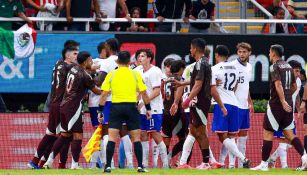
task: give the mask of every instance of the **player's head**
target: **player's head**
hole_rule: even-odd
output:
[[[163,64],[164,68],[164,73],[165,71],[166,76],[169,76],[167,77],[171,76],[171,70],[170,70],[172,62],[176,60],[172,58],[166,58],[168,59],[164,60]]]
[[[206,41],[204,39],[200,38],[196,38],[191,41],[190,52],[192,57],[196,58],[196,54],[200,54],[200,55],[204,54],[204,52],[206,45]]]
[[[141,65],[145,66],[149,65],[153,62],[154,58],[154,54],[151,49],[140,49],[140,53],[138,57],[138,58],[140,61]]]
[[[183,76],[182,75],[186,66],[185,62],[182,60],[176,60],[172,62],[171,63],[171,69],[170,69],[172,74],[175,74],[179,76]]]
[[[294,74],[295,77],[298,78],[299,78],[302,67],[300,63],[299,62],[295,60],[292,60],[288,62],[291,67],[292,67]]]
[[[139,61],[139,56],[141,49],[140,49],[136,51],[135,54],[135,58],[136,62],[135,63],[136,65],[140,65],[141,63],[140,59]]]
[[[273,16],[277,19],[284,19],[285,17],[285,10],[281,7],[274,7],[273,10]]]
[[[89,52],[85,51],[82,51],[78,54],[77,59],[78,63],[85,69],[86,69],[90,70],[93,63],[92,58]]]
[[[252,49],[250,44],[245,42],[240,42],[242,43],[238,43],[236,47],[237,49],[237,53],[241,62],[245,63],[249,61],[249,57],[251,54]]]
[[[107,58],[106,49],[106,45],[105,44],[107,43],[103,42],[100,42],[97,47],[97,51],[101,59],[102,58]]]
[[[106,49],[107,57],[111,56],[109,55],[113,55],[117,54],[118,50],[119,52],[119,41],[115,38],[111,38],[107,40],[106,41]]]
[[[77,56],[79,52],[79,48],[74,46],[69,46],[65,47],[62,51],[62,56],[65,62],[69,63],[67,64],[76,63],[77,61]]]
[[[217,63],[224,61],[226,61],[228,58],[229,54],[229,50],[227,46],[223,45],[218,45],[215,50],[215,58]]]
[[[284,50],[283,46],[278,44],[273,44],[275,45],[271,45],[269,53],[270,60],[271,62],[275,62],[275,61],[280,59],[283,56]]]
[[[118,51],[118,56],[117,63],[121,65],[127,65],[127,67],[130,61],[130,53],[127,51],[120,51],[119,53]]]
[[[67,40],[64,44],[64,48],[69,47],[77,47],[79,50],[80,44],[80,43],[74,40]]]
[[[304,69],[301,69],[300,73],[300,77],[301,81],[305,81],[306,79],[306,73]]]

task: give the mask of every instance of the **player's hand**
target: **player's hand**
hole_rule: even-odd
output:
[[[173,79],[172,82],[174,84],[175,88],[177,88],[181,86],[183,86],[183,82],[181,81],[179,81],[175,79]]]
[[[285,111],[290,113],[291,111],[292,113],[292,108],[286,101],[282,101],[281,103],[283,108]]]
[[[173,103],[170,109],[170,113],[172,117],[173,116],[177,113],[178,108],[178,104],[174,103]]]
[[[104,119],[104,117],[103,113],[100,113],[99,111],[97,118],[99,122],[99,123],[103,123]]]
[[[147,110],[146,113],[147,120],[151,119],[152,118],[152,114],[151,110]]]
[[[142,101],[140,102],[139,102],[137,107],[138,111],[142,111],[140,110],[142,109],[144,105],[143,101]]]
[[[70,23],[73,22],[73,17],[69,16],[66,17],[67,21],[68,22]]]
[[[221,109],[224,117],[228,115],[228,112],[226,108],[225,107],[224,105]]]
[[[216,86],[220,86],[224,84],[223,83],[222,80],[216,79]]]
[[[305,109],[306,103],[304,102],[302,102],[299,109],[298,114],[298,119],[300,119],[300,116],[304,114],[306,111],[306,107]]]

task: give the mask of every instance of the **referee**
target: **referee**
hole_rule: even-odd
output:
[[[130,60],[130,55],[128,51],[123,51],[118,53],[118,69],[115,70],[108,73],[101,87],[103,91],[100,100],[98,113],[101,120],[104,117],[101,114],[105,105],[106,99],[111,91],[112,97],[112,106],[110,110],[109,127],[108,129],[109,137],[106,150],[106,157],[107,161],[105,167],[104,172],[109,173],[111,172],[111,162],[114,152],[115,144],[115,140],[118,136],[123,122],[127,124],[128,131],[130,131],[131,139],[134,144],[134,149],[136,157],[138,164],[137,172],[146,172],[142,164],[142,146],[140,140],[140,116],[136,106],[137,98],[137,92],[141,95],[144,101],[146,107],[147,113],[147,117],[150,118],[151,116],[151,108],[149,102],[149,98],[146,93],[147,88],[142,79],[141,75],[135,71],[129,69],[128,64]]]

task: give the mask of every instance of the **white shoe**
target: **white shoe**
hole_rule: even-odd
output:
[[[302,167],[306,169],[307,167],[307,154],[304,154],[301,158],[302,163]]]
[[[49,165],[49,163],[47,161],[43,166],[42,168],[45,169],[52,169],[52,165]]]
[[[261,164],[253,168],[250,168],[250,170],[257,170],[255,171],[259,170],[264,171],[268,171],[269,170],[268,166],[268,162],[261,161],[263,162],[259,163]]]
[[[78,170],[83,169],[78,163],[74,163],[76,164],[72,163],[71,168],[71,169],[75,169]]]

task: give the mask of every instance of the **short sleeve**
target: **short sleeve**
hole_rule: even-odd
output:
[[[136,71],[134,71],[134,73],[137,79],[137,87],[140,92],[147,90],[147,87],[143,81],[142,76]]]
[[[114,72],[109,72],[111,73],[108,73],[101,87],[101,90],[108,92],[109,92],[111,87],[110,84],[110,79],[113,73]]]
[[[205,77],[205,68],[206,70],[205,64],[204,64],[201,62],[197,62],[195,66],[195,68],[197,71],[197,73],[195,79],[196,80],[204,81]]]
[[[161,70],[157,68],[155,72],[154,71],[154,75],[152,75],[152,78],[150,80],[151,83],[153,88],[158,87],[162,86],[161,85],[162,74]]]
[[[17,1],[17,5],[16,3],[17,7],[16,11],[17,13],[24,12],[25,11],[24,7],[21,2],[22,1]]]
[[[278,70],[278,66],[279,65],[275,64],[271,66],[270,71],[271,78],[273,82],[278,81],[276,80],[281,80],[280,73],[279,68]]]
[[[98,63],[100,63],[100,67],[99,71],[102,72],[109,73],[109,67],[106,60],[103,60]]]
[[[216,85],[217,74],[216,73],[218,72],[214,71],[214,67],[211,67],[211,76],[212,74],[211,80],[211,84],[212,86]]]

